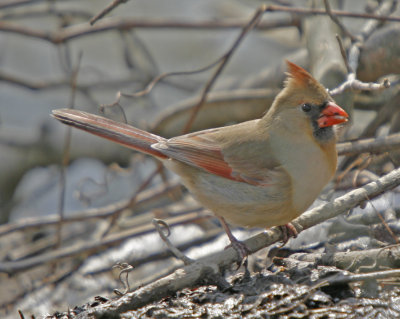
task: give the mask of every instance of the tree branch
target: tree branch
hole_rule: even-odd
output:
[[[87,318],[87,316],[94,315],[98,317],[102,316],[113,315],[136,309],[149,303],[158,300],[184,288],[191,287],[204,283],[209,283],[216,278],[212,276],[218,277],[219,272],[230,266],[232,263],[239,262],[239,258],[236,252],[233,248],[229,248],[221,252],[213,254],[190,265],[179,269],[173,273],[133,292],[127,294],[119,299],[94,308],[80,314],[77,318]],[[332,201],[315,208],[305,213],[293,221],[293,224],[303,229],[309,228],[326,220],[337,216],[348,211],[363,202],[368,198],[373,198],[383,193],[400,185],[400,169],[396,169],[381,178],[362,187],[349,192],[342,196]],[[274,227],[248,239],[245,243],[251,253],[253,253],[274,243],[282,239],[282,233],[278,227]]]
[[[396,133],[385,137],[380,138],[374,138],[358,140],[349,142],[345,142],[337,144],[338,155],[353,155],[361,153],[380,153],[392,150],[400,147],[400,133]]]

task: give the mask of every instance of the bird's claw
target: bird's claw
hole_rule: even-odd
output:
[[[231,243],[227,246],[224,248],[227,249],[231,247],[236,251],[241,262],[240,263],[239,267],[244,264],[251,252],[244,242],[237,240],[238,239],[232,240],[231,238]]]
[[[282,238],[283,243],[281,247],[282,247],[287,243],[290,238],[296,238],[298,234],[298,232],[294,225],[291,223],[290,223],[283,225],[279,226],[279,227],[282,232],[283,240]]]

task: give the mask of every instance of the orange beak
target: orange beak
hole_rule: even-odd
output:
[[[341,107],[336,104],[332,102],[329,102],[322,111],[320,116],[318,120],[317,121],[320,128],[327,127],[342,123],[348,121],[348,115]]]

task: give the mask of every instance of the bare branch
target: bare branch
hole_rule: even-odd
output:
[[[330,95],[334,96],[343,93],[344,91],[349,89],[359,91],[377,91],[389,88],[390,84],[389,80],[385,78],[382,83],[363,82],[354,78],[355,73],[351,73],[354,75],[349,74],[348,79],[344,82],[338,87],[334,89],[329,91]]]
[[[124,263],[118,262],[111,268],[116,268],[121,269],[120,273],[119,274],[119,279],[121,283],[122,283],[124,287],[124,291],[122,292],[117,289],[114,289],[114,294],[115,292],[118,296],[122,296],[129,292],[130,288],[128,277],[129,277],[129,272],[133,270],[133,266],[129,265],[128,263]],[[126,275],[125,280],[122,279],[122,275],[125,273]]]
[[[61,245],[62,235],[62,227],[64,220],[64,209],[66,186],[66,171],[69,164],[70,158],[71,134],[71,129],[67,128],[64,140],[63,154],[62,159],[62,163],[60,173],[60,191],[59,198],[58,213],[59,219],[57,227],[57,241],[55,247],[56,249]],[[78,61],[74,69],[72,70],[71,75],[70,83],[71,87],[71,91],[69,107],[73,110],[74,106],[77,86],[77,80],[82,58],[82,51],[78,57]]]
[[[179,269],[173,273],[135,291],[127,294],[123,297],[119,299],[89,310],[85,315],[95,314],[99,317],[103,315],[119,313],[125,312],[136,309],[148,303],[162,298],[184,288],[192,287],[205,282],[211,283],[214,278],[219,274],[221,270],[235,262],[238,262],[238,257],[236,251],[232,248],[228,248],[227,250],[211,255],[192,264]],[[339,215],[343,213],[365,201],[367,197],[372,198],[378,196],[384,192],[400,185],[400,169],[396,169],[381,178],[362,187],[349,192],[331,202],[324,204],[305,213],[296,219],[294,221],[305,229],[309,228],[321,222]],[[274,243],[282,238],[282,234],[278,227],[274,227],[249,239],[244,242],[251,252],[255,252]]]
[[[126,31],[134,28],[169,29],[212,29],[222,29],[243,28],[247,23],[247,21],[205,21],[201,22],[181,21],[157,20],[147,20],[115,18],[109,18],[93,26],[86,24],[73,25],[55,32],[51,32],[36,30],[5,21],[0,21],[0,32],[14,33],[44,40],[56,44],[67,42],[73,39],[97,33],[108,31]],[[286,27],[295,25],[299,22],[289,16],[284,18],[262,22],[257,28],[257,30],[265,30],[273,28]]]
[[[168,238],[169,237],[171,233],[169,225],[164,221],[159,219],[153,219],[153,224],[162,240],[167,245],[168,249],[172,252],[174,256],[182,261],[186,265],[188,265],[194,262],[194,261],[185,255],[178,249],[172,244]],[[166,235],[162,229],[161,230],[161,225],[165,227],[167,229],[167,233]]]
[[[38,2],[42,2],[45,0],[10,0],[8,1],[3,1],[0,5],[0,9],[4,9],[14,7],[28,5],[33,4]]]
[[[341,22],[332,11],[328,0],[324,0],[324,3],[326,11],[329,16],[333,22],[337,24],[344,34],[354,41],[356,39]]]
[[[331,13],[336,16],[345,17],[357,18],[364,19],[372,19],[380,21],[400,21],[400,17],[396,16],[391,16],[375,14],[361,13],[356,13],[352,12],[335,10],[331,10]],[[266,10],[268,12],[286,12],[293,13],[301,15],[325,15],[327,14],[326,10],[318,9],[299,8],[295,7],[290,7],[274,5],[269,5]]]
[[[359,62],[360,50],[364,42],[376,29],[378,27],[379,21],[375,20],[370,20],[365,23],[360,33],[356,38],[356,41],[353,42],[349,50],[348,60],[342,51],[342,55],[345,60],[346,67],[350,71],[347,76],[347,80],[338,87],[329,91],[330,94],[334,96],[342,93],[347,89],[367,91],[377,90],[381,90],[390,87],[390,83],[388,79],[384,79],[383,83],[365,83],[360,81],[356,79],[356,74]],[[379,15],[387,16],[389,14],[393,11],[393,1],[384,1],[378,8],[375,13]],[[340,47],[342,41],[338,40]],[[341,47],[341,51],[343,50]]]
[[[90,20],[90,24],[93,25],[99,20],[116,8],[118,6],[123,3],[125,3],[129,1],[130,0],[113,0],[110,4],[96,15]]]
[[[143,90],[130,94],[120,92],[119,91],[117,95],[117,99],[115,103],[119,103],[119,101],[122,96],[125,97],[134,97],[134,98],[143,96],[149,94],[155,86],[156,85],[165,78],[167,77],[176,76],[189,75],[203,72],[208,70],[220,63],[223,57],[220,58],[206,66],[194,70],[186,71],[181,71],[169,72],[163,73],[154,78]]]
[[[398,134],[393,134],[385,137],[379,138],[373,138],[340,143],[337,146],[338,155],[352,155],[362,153],[367,153],[367,152],[372,154],[376,153],[380,153],[392,150],[400,147],[400,133],[396,133]]]
[[[83,211],[78,211],[71,215],[64,216],[64,223],[69,222],[80,222],[92,219],[105,218],[112,216],[118,212],[132,207],[131,203],[131,199],[128,199],[99,208],[87,209]],[[4,224],[0,225],[0,237],[16,231],[24,231],[33,228],[38,228],[57,224],[58,220],[58,216],[54,215],[34,218],[28,218],[12,223]],[[138,194],[135,203],[135,208],[139,208],[142,204],[146,205],[152,198],[163,196],[168,198],[168,194],[175,191],[180,190],[182,186],[177,182],[175,182],[166,187],[159,188],[145,194],[143,193]]]
[[[348,62],[347,55],[342,41],[339,35],[337,34],[336,33],[336,37],[340,50],[341,54],[347,70],[347,73],[351,73],[352,71],[350,66]]]
[[[392,269],[390,270],[380,271],[362,274],[342,274],[338,276],[334,276],[330,278],[327,279],[326,282],[331,285],[337,285],[344,284],[352,282],[372,280],[391,278],[395,277],[397,279],[400,275],[400,270],[398,269]]]
[[[267,9],[267,6],[261,6],[256,12],[247,24],[242,30],[240,34],[235,41],[229,50],[223,56],[220,64],[217,69],[209,80],[206,84],[201,93],[200,99],[196,106],[194,107],[191,115],[183,130],[183,133],[187,133],[190,129],[197,115],[204,103],[207,97],[208,92],[210,91],[218,77],[222,72],[234,52],[240,44],[249,31],[253,29],[257,24],[264,13]]]
[[[84,253],[95,253],[100,250],[120,243],[125,240],[134,236],[137,236],[149,233],[154,231],[154,227],[150,224],[147,224],[116,233],[112,234],[103,239],[84,242],[79,242],[74,245],[68,246],[33,257],[22,260],[7,262],[0,262],[0,272],[10,273],[9,274],[27,270],[40,265],[57,261],[57,262],[61,259],[78,255]],[[184,216],[179,216],[166,219],[170,227],[182,224],[182,222],[195,222],[205,217],[206,216],[196,213],[190,213]]]
[[[312,263],[315,264],[327,266],[331,266],[348,271],[354,271],[362,267],[365,271],[368,267],[368,271],[379,269],[379,267],[386,267],[397,268],[400,266],[399,251],[399,244],[395,244],[387,247],[356,251],[334,252],[322,253],[317,252],[313,253],[305,252],[300,252],[290,255],[289,260],[281,260],[282,265],[286,265],[293,260]]]

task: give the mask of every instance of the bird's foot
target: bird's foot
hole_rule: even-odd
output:
[[[244,242],[238,240],[232,233],[224,218],[220,216],[217,216],[219,219],[223,228],[225,231],[230,241],[230,244],[224,248],[226,249],[230,247],[234,248],[238,255],[238,256],[241,261],[239,268],[246,261],[247,257],[251,252]]]
[[[283,237],[282,241],[283,241],[282,247],[286,244],[291,237],[296,238],[298,234],[298,232],[294,225],[291,223],[287,223],[287,224],[279,226],[280,230],[282,231]]]
[[[230,235],[229,238],[231,243],[224,248],[227,249],[231,247],[234,248],[237,253],[239,258],[242,262],[241,261],[241,265],[243,262],[251,252],[250,251],[244,242],[240,241],[234,237],[232,234],[232,238]]]

